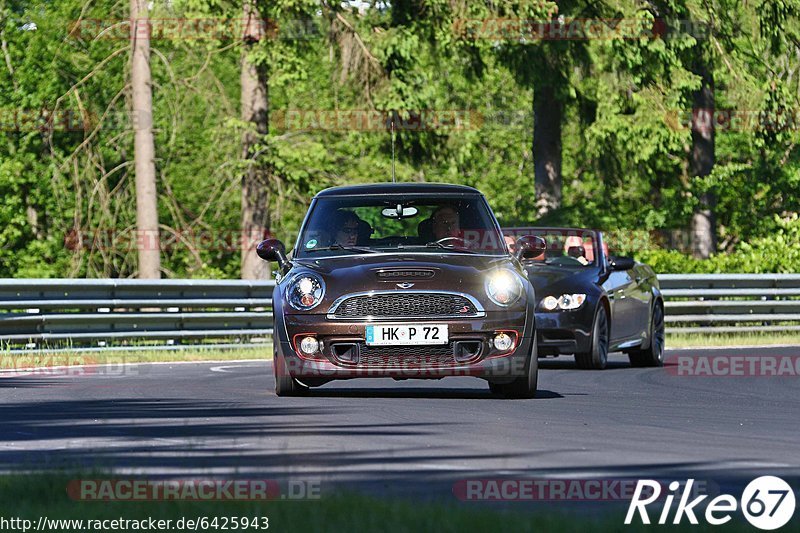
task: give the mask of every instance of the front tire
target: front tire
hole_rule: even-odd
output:
[[[514,379],[512,382],[505,384],[499,384],[489,383],[491,393],[500,394],[507,398],[527,399],[535,397],[538,389],[538,354],[536,334],[534,333],[531,343],[532,346],[530,352],[529,357],[526,363],[524,375]]]
[[[307,389],[294,378],[290,374],[285,358],[276,343],[274,346],[274,356],[273,361],[275,384],[275,394],[280,397],[293,396],[299,396],[306,393]]]
[[[606,368],[608,357],[609,335],[609,327],[607,313],[605,307],[601,304],[596,312],[592,328],[592,333],[591,350],[588,352],[574,354],[577,366],[582,369],[588,369],[601,370]]]
[[[632,350],[629,354],[631,366],[636,367],[660,367],[664,365],[665,326],[664,311],[662,305],[657,302],[654,307],[650,327],[650,339],[649,348],[641,350]]]

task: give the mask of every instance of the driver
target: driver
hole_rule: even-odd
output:
[[[565,238],[564,249],[565,255],[573,258],[585,266],[590,263],[586,256],[586,250],[583,239],[578,236],[572,235]]]
[[[432,221],[432,232],[436,241],[451,237],[461,238],[460,221],[460,216],[457,210],[451,206],[441,206],[435,210],[431,217]]]

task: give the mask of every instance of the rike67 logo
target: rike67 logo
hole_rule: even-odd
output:
[[[787,524],[794,514],[796,502],[794,493],[790,485],[780,478],[773,476],[763,476],[751,481],[745,488],[739,501],[730,494],[721,494],[706,503],[707,495],[701,495],[690,501],[694,479],[688,479],[685,484],[674,481],[669,484],[667,496],[661,500],[662,484],[654,480],[639,480],[627,512],[624,524],[630,525],[637,512],[643,524],[651,524],[647,506],[656,502],[663,505],[657,523],[663,525],[668,523],[673,503],[677,495],[679,499],[671,524],[680,524],[685,517],[691,524],[698,524],[696,510],[700,514],[698,507],[704,507],[704,518],[710,525],[721,525],[730,521],[738,507],[751,525],[763,530],[775,530]],[[682,492],[677,494],[682,486]]]

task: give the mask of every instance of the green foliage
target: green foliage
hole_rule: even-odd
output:
[[[248,59],[265,67],[269,76],[270,129],[259,141],[255,160],[242,161],[241,138],[248,125],[239,120],[241,42],[230,38],[153,40],[152,64],[163,267],[169,277],[237,277],[239,270],[240,179],[246,164],[267,165],[272,173],[270,209],[273,233],[292,243],[311,196],[328,186],[390,180],[392,146],[389,131],[378,124],[367,128],[346,114],[384,113],[407,122],[420,115],[429,117],[421,128],[401,128],[397,133],[397,175],[399,180],[462,183],[482,189],[503,225],[564,224],[623,230],[667,231],[687,228],[700,193],[715,193],[720,252],[705,263],[689,259],[680,251],[661,251],[651,246],[635,251],[662,271],[797,271],[797,228],[793,218],[800,209],[798,30],[798,1],[663,0],[647,3],[619,0],[597,4],[588,1],[455,3],[446,0],[372,4],[360,13],[344,4],[298,0],[258,3],[262,17],[297,32],[266,37],[250,48]],[[127,4],[108,0],[12,1],[0,6],[0,106],[4,127],[0,135],[0,276],[131,276],[136,275],[133,134],[128,110],[128,40],[97,37],[88,21],[119,22],[127,18]],[[535,220],[532,156],[533,88],[545,83],[554,85],[566,111],[563,127],[563,206],[543,220]],[[665,22],[670,31],[663,36],[586,40],[545,40],[478,36],[458,30],[465,20],[510,19],[544,20],[556,17],[637,20],[645,30]],[[701,56],[713,66],[717,115],[715,170],[704,178],[689,178],[691,98],[701,83],[693,62]],[[242,2],[231,0],[178,0],[154,3],[153,18],[242,20]],[[47,128],[35,122],[42,113],[72,120],[72,127]],[[435,124],[437,113],[459,117],[459,123]],[[286,121],[289,112],[300,112],[304,121]],[[710,25],[709,33],[695,32],[701,22]]]
[[[793,273],[800,272],[800,221],[797,214],[785,218],[775,217],[775,229],[767,236],[756,238],[749,242],[742,242],[730,252],[716,254],[706,260],[695,259],[679,251],[654,249],[639,251],[636,255],[637,259],[651,265],[657,273],[723,273],[727,272],[744,273]]]

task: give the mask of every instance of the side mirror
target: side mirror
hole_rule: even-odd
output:
[[[634,268],[636,263],[634,259],[627,257],[613,257],[610,261],[611,270],[616,271],[625,271]]]
[[[258,256],[265,261],[277,262],[281,269],[289,263],[285,250],[284,244],[279,239],[266,239],[258,244],[256,251]]]
[[[546,241],[541,237],[528,235],[519,238],[516,243],[516,250],[515,255],[520,261],[534,258],[542,254],[546,251],[547,247]]]

